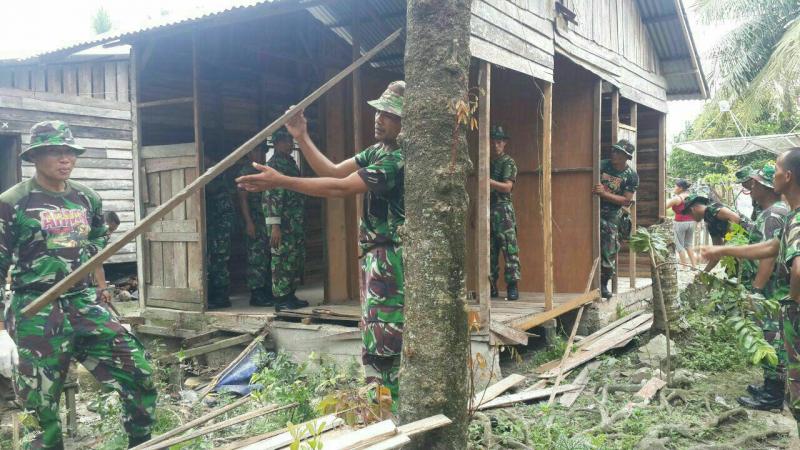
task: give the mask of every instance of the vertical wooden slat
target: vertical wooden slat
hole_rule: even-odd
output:
[[[14,74],[14,87],[18,89],[26,90],[30,90],[31,86],[30,73],[29,69],[26,67],[23,67],[15,69]]]
[[[104,74],[103,65],[98,63],[91,66],[91,74],[92,78],[91,83],[91,87],[92,97],[97,98],[105,98],[105,79]]]
[[[13,70],[9,68],[0,68],[0,87],[5,88],[11,88],[15,85],[13,81],[14,75]]]
[[[481,330],[488,330],[491,317],[491,299],[489,278],[490,268],[490,251],[489,247],[490,239],[489,219],[490,211],[490,148],[491,144],[490,135],[491,115],[491,74],[492,64],[481,60],[479,72],[480,100],[479,99],[478,138],[477,195],[476,216],[476,249],[477,265],[476,288],[480,310],[480,324]]]
[[[46,70],[46,89],[48,93],[62,94],[62,85],[61,66],[49,65]]]
[[[117,94],[116,81],[117,77],[116,72],[116,63],[112,62],[103,64],[104,82],[104,98],[110,100],[117,100]]]
[[[553,234],[552,227],[553,223],[552,200],[552,140],[551,136],[552,128],[552,83],[545,83],[543,105],[542,162],[542,206],[543,242],[544,252],[543,256],[544,278],[545,310],[551,310],[553,306],[554,282],[553,257]]]
[[[199,293],[203,291],[203,270],[204,264],[202,242],[192,242],[187,244],[187,283],[189,288],[195,290]],[[200,224],[203,222],[200,211],[199,193],[192,196],[186,203],[186,219],[195,219],[197,229],[200,229]],[[187,185],[196,179],[198,175],[198,168],[185,169],[185,184]],[[203,234],[200,238],[203,239]]]
[[[173,245],[173,261],[175,282],[172,286],[177,287],[188,287],[187,252],[187,242],[175,242]],[[172,192],[179,192],[185,185],[185,179],[184,168],[171,171],[172,181]],[[173,210],[173,220],[185,220],[187,215],[186,212],[186,203],[191,200],[187,200],[178,206]]]
[[[197,49],[197,39],[196,34],[192,33],[192,79],[193,103],[193,124],[196,158],[196,165],[198,169],[198,176],[201,172],[203,157],[203,144],[199,88],[199,73]],[[199,296],[202,303],[202,310],[205,311],[207,304],[207,275],[206,258],[207,250],[206,245],[207,241],[205,216],[206,218],[205,191],[204,189],[197,194],[197,198],[200,216],[198,223],[200,234],[200,240],[199,245],[202,250],[201,255],[201,268],[199,271],[202,282],[202,288]],[[224,128],[224,116],[221,119]]]
[[[78,91],[80,96],[88,97],[92,97],[92,69],[90,63],[83,63],[78,66]]]
[[[667,166],[666,155],[666,114],[659,113],[658,126],[658,205],[659,217],[664,217],[666,214],[666,170]]]
[[[163,242],[162,246],[163,264],[163,282],[162,286],[168,287],[172,287],[176,286],[175,273],[175,244],[172,242]],[[173,191],[172,176],[172,171],[164,171],[160,173],[160,180],[161,204],[166,202],[178,191]],[[171,221],[175,219],[175,211],[180,208],[178,206],[165,215],[161,222]]]
[[[611,96],[611,143],[612,145],[618,141],[619,111],[619,91],[614,87]],[[612,280],[612,291],[614,294],[618,293],[618,271],[616,271]],[[615,266],[619,268],[619,259],[617,254]]]
[[[78,78],[77,69],[75,65],[65,65],[63,68],[63,92],[65,95],[78,96]]]
[[[150,279],[153,286],[164,286],[164,273],[163,269],[164,265],[163,248],[162,242],[149,242],[150,270]],[[165,197],[161,192],[161,176],[159,172],[147,174],[148,187],[150,191],[150,195],[151,201],[155,204],[160,205]],[[160,222],[156,222],[150,231],[158,231],[160,228]]]
[[[637,261],[636,253],[631,249],[629,249],[629,278],[630,288],[634,289],[636,287],[637,273],[636,267]],[[638,106],[635,102],[631,102],[630,111],[630,121],[633,128],[638,128]],[[634,202],[630,209],[632,228],[634,232],[637,227],[637,207],[636,202],[637,194],[634,194]],[[631,159],[632,168],[637,171],[638,152],[635,152],[632,161]],[[638,142],[633,142],[637,149],[638,150]]]
[[[31,84],[33,92],[46,92],[46,77],[45,72],[43,67],[37,67],[31,70]]]
[[[602,146],[601,132],[602,128],[602,80],[597,78],[593,92],[593,141],[592,164],[593,171],[592,175],[593,179],[592,184],[596,185],[600,183],[600,166]],[[601,246],[600,225],[600,198],[597,196],[593,196],[592,207],[592,258],[595,260],[600,257]],[[600,288],[600,277],[594,277],[593,288]]]
[[[363,101],[361,69],[359,68],[352,73],[352,110],[353,132],[353,154],[360,152],[363,148],[362,125],[362,107]],[[352,16],[354,25],[351,30],[353,36],[352,55],[352,60],[354,61],[361,57],[360,49],[361,47],[359,23],[360,9],[362,6],[358,0],[352,1]],[[360,287],[360,282],[359,269],[350,274],[351,293],[359,293]],[[354,208],[356,212],[356,224],[363,213],[363,193],[356,196],[355,204],[350,209]]]
[[[119,101],[125,102],[130,101],[129,96],[129,66],[128,62],[118,62],[116,69],[116,77],[117,99]]]
[[[142,180],[144,172],[141,163],[141,130],[139,120],[136,68],[138,67],[136,60],[139,54],[133,47],[130,54],[131,70],[134,74],[131,89],[131,110],[133,174],[134,186],[134,220],[136,224],[144,215],[144,196],[149,202],[149,195],[141,195],[149,192],[146,175]],[[146,247],[142,234],[136,237],[137,265],[137,274],[139,281],[139,302],[142,309],[146,307],[147,286],[151,282],[149,269],[151,265],[148,261],[151,256],[149,251]],[[77,93],[77,68],[73,66],[73,72],[76,76],[76,95]]]

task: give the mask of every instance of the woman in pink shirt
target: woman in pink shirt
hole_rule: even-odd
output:
[[[695,268],[695,256],[692,249],[695,222],[692,216],[683,214],[684,204],[685,198],[690,194],[689,190],[691,186],[689,182],[683,179],[677,181],[673,192],[674,196],[667,201],[666,208],[672,208],[675,213],[674,233],[676,248],[680,261],[684,264],[688,263]]]

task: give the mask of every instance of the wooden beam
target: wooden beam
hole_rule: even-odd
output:
[[[149,202],[148,188],[146,184],[147,179],[141,161],[141,132],[140,113],[138,107],[140,74],[138,61],[140,57],[139,49],[133,47],[130,53],[130,94],[131,110],[133,177],[134,205],[134,220],[137,224],[145,214],[144,204]],[[136,242],[137,256],[136,262],[139,294],[139,308],[144,310],[147,291],[147,286],[145,274],[147,269],[146,262],[149,256],[144,244],[143,236],[141,234],[135,237]]]
[[[595,289],[587,293],[575,295],[576,297],[548,311],[534,314],[513,320],[509,324],[512,328],[523,331],[533,328],[558,317],[563,314],[595,300],[599,297],[599,290]]]
[[[182,358],[185,359],[191,358],[231,347],[237,345],[248,343],[254,339],[253,335],[247,334],[221,340],[210,344],[184,350],[182,353]],[[175,361],[179,358],[177,354],[167,354],[157,359],[160,361]]]
[[[543,171],[541,200],[542,206],[543,258],[545,311],[553,311],[554,280],[553,259],[553,235],[552,228],[553,224],[552,203],[552,128],[552,83],[545,83],[544,89],[543,110],[542,118],[543,122],[542,145],[542,167]]]
[[[166,202],[162,204],[133,228],[99,252],[89,260],[24,308],[21,312],[29,318],[59,297],[77,282],[83,279],[97,267],[136,237],[220,174],[235,164],[250,151],[259,145],[282,126],[299,111],[307,107],[379,52],[400,37],[403,29],[399,29],[371,50],[286,112],[276,120],[240,146],[221,161],[194,180]],[[200,127],[197,121],[194,127]]]
[[[191,96],[189,97],[184,97],[144,102],[139,103],[139,108],[149,108],[154,107],[167,106],[177,104],[193,103],[195,97]]]
[[[632,290],[636,288],[637,274],[637,256],[635,251],[629,247],[629,286]],[[631,122],[631,128],[635,134],[638,126],[638,104],[632,101],[630,106]],[[634,192],[634,201],[630,208],[632,232],[635,232],[637,227],[637,209],[636,200],[637,194]],[[634,171],[637,171],[638,152],[635,152],[631,161],[632,167]],[[635,144],[638,151],[638,142],[634,142]]]
[[[550,395],[554,392],[557,394],[573,391],[578,389],[580,387],[573,385],[566,385],[556,388],[547,388],[529,391],[524,391],[519,393],[502,396],[481,405],[477,410],[482,410],[499,407],[507,406],[535,399],[548,397]]]
[[[593,112],[592,135],[593,139],[592,158],[592,186],[600,184],[601,177],[600,168],[602,148],[602,140],[601,136],[602,124],[602,80],[597,78],[593,91]],[[599,196],[593,196],[592,203],[592,259],[598,259],[601,255],[600,207],[601,203]],[[592,287],[599,290],[601,277],[596,277]]]
[[[660,218],[666,216],[666,170],[667,166],[666,155],[666,114],[660,113],[658,120],[658,204],[658,212]]]
[[[452,424],[452,422],[448,417],[442,414],[438,414],[421,420],[405,424],[398,427],[399,432],[408,436],[413,436],[420,433]]]
[[[489,168],[490,164],[491,84],[492,63],[480,61],[479,74],[480,100],[479,99],[478,138],[477,197],[476,208],[476,241],[477,271],[476,287],[480,311],[480,329],[485,331],[491,322],[491,300],[489,276],[490,272],[490,172]]]
[[[490,331],[498,336],[502,342],[508,345],[528,345],[528,334],[522,331],[513,328],[501,322],[492,319],[489,326]]]
[[[619,104],[620,98],[618,88],[613,88],[611,95],[611,143],[612,145],[618,141],[618,129],[620,123],[619,118]],[[616,270],[612,282],[612,293],[617,294],[618,292],[618,270]],[[615,262],[615,266],[619,269],[619,258],[617,253]]]
[[[492,400],[501,395],[501,394],[525,381],[526,377],[519,374],[511,374],[511,375],[488,387],[482,391],[475,394],[470,405],[470,409],[476,409],[483,404]]]

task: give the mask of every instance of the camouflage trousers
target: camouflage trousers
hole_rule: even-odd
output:
[[[213,295],[223,295],[228,293],[230,285],[230,280],[229,263],[231,252],[231,238],[233,226],[232,221],[222,219],[209,221],[208,232],[207,255],[208,285],[209,293]]]
[[[519,252],[517,237],[517,229],[514,209],[512,203],[502,203],[493,206],[491,210],[490,231],[490,262],[491,280],[496,281],[499,277],[499,257],[501,252],[503,253],[505,265],[505,279],[506,283],[516,282],[521,278]]]
[[[38,429],[26,429],[36,435],[28,448],[37,449],[61,448],[62,440],[59,402],[71,360],[78,360],[106,389],[118,392],[124,411],[124,425],[129,437],[142,437],[150,434],[155,412],[157,393],[152,378],[152,369],[141,342],[131,334],[102,306],[96,302],[94,288],[67,294],[31,318],[26,318],[20,314],[21,309],[37,297],[39,293],[15,293],[11,302],[10,314],[6,319],[6,325],[18,347],[19,363],[15,375],[15,390],[22,407],[31,412],[38,423]]]
[[[271,276],[271,253],[269,250],[269,235],[266,229],[263,225],[256,225],[255,238],[246,237],[247,259],[248,264],[247,277],[248,288],[252,290],[267,287],[272,283]]]
[[[784,344],[786,352],[787,364],[786,362],[789,407],[796,421],[800,421],[800,305],[793,301],[781,301],[781,332],[784,338]]]
[[[276,248],[271,248],[271,263],[272,285],[273,295],[277,297],[294,294],[303,274],[305,254],[305,244],[302,226],[298,229],[284,230],[282,229],[280,245]],[[267,235],[271,235],[271,227],[267,226]]]
[[[601,245],[601,273],[604,279],[612,278],[616,272],[617,256],[621,246],[619,240],[619,230],[618,232],[619,220],[618,215],[608,216],[601,215],[600,223]]]
[[[765,380],[785,381],[786,377],[786,369],[787,355],[784,344],[780,325],[781,317],[780,313],[775,317],[769,317],[759,321],[758,325],[762,328],[765,340],[774,347],[778,358],[778,363],[775,367],[765,363],[762,366]]]
[[[389,390],[392,398],[392,410],[396,411],[399,398],[399,372],[402,347],[404,315],[403,311],[404,299],[404,275],[402,255],[402,247],[388,246],[374,246],[366,252],[362,261],[361,279],[362,317],[360,325],[363,341],[362,360],[365,370],[367,383],[375,383]]]

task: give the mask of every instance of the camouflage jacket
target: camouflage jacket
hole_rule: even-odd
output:
[[[249,192],[247,195],[247,203],[250,216],[257,228],[258,227],[263,227],[265,223],[265,219],[263,213],[262,201],[263,195],[262,193],[255,193]],[[247,163],[240,170],[239,176],[249,175],[259,173],[251,164]]]
[[[791,268],[794,258],[800,256],[800,207],[787,214],[781,234],[778,258],[776,262],[776,266],[777,276],[774,297],[780,299],[787,297],[790,293],[790,280]]]
[[[718,217],[719,211],[725,206],[722,204],[717,202],[713,202],[706,207],[703,220],[706,224],[708,233],[713,237],[724,239],[729,230],[729,221]],[[751,220],[737,212],[740,220],[740,224],[748,233],[752,232],[755,226]]]
[[[363,213],[360,232],[360,244],[363,252],[377,245],[401,245],[401,240],[398,234],[398,229],[405,221],[404,200],[404,155],[401,148],[390,150],[380,142],[358,153],[355,157],[355,161],[360,168],[357,172],[367,186],[368,190],[363,199]]]
[[[228,223],[232,224],[235,219],[235,208],[233,198],[233,194],[236,186],[227,171],[225,171],[208,183],[205,187],[206,211],[207,209],[206,219],[208,228],[213,229],[217,224]]]
[[[627,192],[635,193],[638,189],[639,183],[638,175],[631,167],[627,166],[621,171],[616,170],[610,160],[602,160],[600,165],[601,177],[601,183],[612,193],[616,195],[623,195]],[[604,217],[616,217],[622,206],[606,201],[601,201],[601,215]]]
[[[292,218],[303,218],[305,198],[303,194],[286,189],[279,188],[266,191],[263,196],[263,210],[267,225],[280,224],[288,225]],[[276,151],[267,163],[267,165],[284,175],[294,177],[300,177],[299,167],[291,154],[286,154]]]
[[[778,201],[765,210],[762,210],[757,217],[749,234],[749,244],[754,244],[780,238],[786,216],[789,211],[788,206],[782,201]],[[743,260],[742,275],[742,283],[749,288],[751,287],[758,270],[758,261],[747,260]],[[773,270],[773,274],[767,286],[765,286],[765,295],[770,296],[776,285],[777,273]]]
[[[505,182],[509,181],[516,182],[518,170],[515,161],[508,154],[504,154],[490,162],[490,177],[492,181]],[[511,192],[507,193],[492,190],[490,194],[490,205],[493,206],[503,204],[507,204],[512,202],[512,197]]]
[[[4,278],[13,262],[12,289],[18,292],[44,292],[80,266],[106,245],[107,228],[104,222],[101,199],[95,191],[77,182],[67,181],[66,191],[57,193],[46,191],[36,183],[33,178],[16,185],[0,195],[0,273]],[[89,277],[71,287],[70,292],[79,291],[89,286]]]

